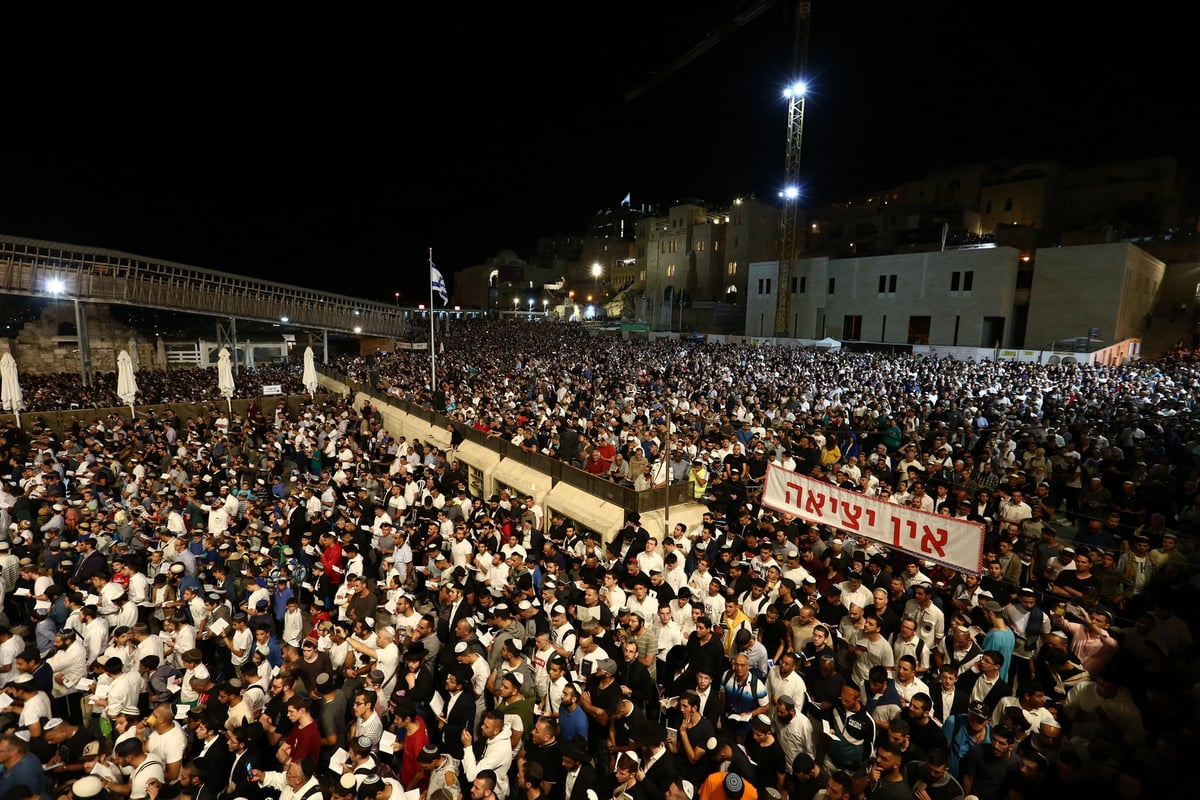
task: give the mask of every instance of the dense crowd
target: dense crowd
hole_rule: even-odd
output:
[[[6,620],[0,638],[0,798],[411,800],[751,800],[755,799],[1137,797],[1197,790],[1187,759],[1197,735],[1195,550],[1200,503],[1191,402],[1196,369],[1186,355],[1118,368],[953,362],[939,359],[601,339],[553,325],[491,324],[445,334],[439,385],[429,387],[427,360],[399,355],[340,362],[341,371],[404,398],[441,407],[455,422],[448,449],[386,431],[378,407],[330,398],[289,415],[282,403],[231,417],[216,403],[202,417],[115,417],[67,430],[2,431],[0,583]],[[468,426],[636,485],[688,481],[707,512],[699,524],[649,532],[633,512],[619,531],[587,531],[524,495],[473,496],[454,448]],[[840,530],[809,525],[761,506],[762,475],[770,462],[883,500],[978,522],[986,533],[984,574],[964,575]]]
[[[23,412],[36,412],[115,408],[124,405],[117,394],[117,372],[95,372],[92,377],[92,386],[85,387],[78,372],[24,373],[19,376],[23,397]],[[173,403],[197,403],[223,399],[218,389],[216,368],[186,367],[166,371],[159,369],[140,369],[134,374],[138,389],[137,402],[140,406]],[[295,365],[277,364],[242,368],[235,376],[235,398],[260,397],[263,385],[281,384],[284,394],[298,394],[303,392],[300,372]]]

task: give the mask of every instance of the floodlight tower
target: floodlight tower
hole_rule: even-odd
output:
[[[799,175],[805,104],[807,88],[803,80],[806,71],[811,3],[799,2],[796,18],[793,73],[799,79],[784,91],[788,104],[787,144],[785,158],[785,180],[782,195],[781,229],[777,295],[774,335],[779,338],[786,338],[796,333],[790,329],[792,275],[798,248],[798,219]]]

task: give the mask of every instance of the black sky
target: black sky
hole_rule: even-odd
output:
[[[309,17],[58,21],[41,34],[14,38],[0,82],[12,106],[0,130],[0,232],[104,247],[360,296],[388,299],[399,289],[416,302],[423,291],[427,248],[448,275],[507,248],[529,257],[539,236],[583,232],[592,213],[632,193],[635,206],[698,197],[720,205],[741,192],[774,197],[783,168],[785,108],[779,94],[792,61],[791,0],[785,0],[631,103],[623,97],[752,2],[684,3],[450,5],[353,17],[328,9]],[[1055,159],[1076,167],[1116,159],[1173,155],[1190,168],[1198,125],[1187,15],[1150,4],[1127,9],[1076,4],[876,3],[814,1],[803,166],[808,204],[892,185],[937,166],[994,158]]]

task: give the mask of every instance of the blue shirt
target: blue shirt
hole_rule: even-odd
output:
[[[23,758],[10,768],[0,767],[0,797],[16,786],[23,785],[29,788],[32,794],[37,794],[44,800],[49,800],[45,783],[45,774],[39,759],[31,753],[27,753]]]
[[[574,712],[570,712],[563,708],[559,709],[560,740],[566,741],[571,739],[578,738],[586,740],[588,736],[588,718],[586,712],[577,704]]]
[[[1012,655],[1015,647],[1016,640],[1015,633],[1009,629],[992,629],[985,636],[981,644],[981,649],[985,651],[994,650],[1002,654],[1003,658],[1000,675],[1003,680],[1008,681]]]

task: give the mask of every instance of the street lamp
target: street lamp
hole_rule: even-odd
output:
[[[595,294],[598,299],[599,297],[599,280],[603,270],[601,265],[597,262],[592,265],[591,271],[595,281]]]
[[[73,304],[80,361],[81,381],[84,387],[92,386],[91,375],[90,344],[88,339],[86,319],[86,313],[81,307],[77,292],[71,296]],[[51,278],[46,281],[45,286],[46,291],[57,298],[68,294],[67,282],[61,278]]]

